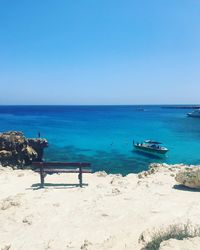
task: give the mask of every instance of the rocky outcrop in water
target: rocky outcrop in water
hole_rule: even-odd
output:
[[[24,166],[29,165],[34,161],[40,161],[42,160],[44,148],[48,147],[48,143],[46,139],[38,138],[26,138],[22,132],[12,131],[10,132],[0,133],[0,162],[2,166],[15,166],[19,168],[23,168]]]

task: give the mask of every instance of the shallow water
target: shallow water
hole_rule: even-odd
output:
[[[137,172],[146,169],[151,162],[183,163],[192,164],[200,164],[200,119],[187,117],[186,113],[190,111],[186,109],[164,109],[159,106],[142,106],[144,111],[138,109],[138,106],[0,106],[0,131],[16,130],[24,132],[27,137],[37,137],[37,133],[40,132],[42,137],[48,138],[49,143],[49,147],[45,152],[45,160],[73,161],[87,161],[92,162],[93,170],[104,170],[110,173],[119,173],[126,174],[132,172]],[[163,142],[165,146],[170,149],[166,157],[161,158],[133,150],[132,143],[133,139],[136,141],[141,141],[145,139],[151,139]]]

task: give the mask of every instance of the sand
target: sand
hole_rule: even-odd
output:
[[[118,250],[129,249],[133,250],[141,249],[144,240],[148,241],[149,233],[162,227],[166,227],[171,224],[189,222],[195,225],[200,225],[200,193],[196,191],[180,189],[174,178],[174,170],[170,171],[168,167],[160,167],[157,172],[144,178],[138,178],[138,174],[130,174],[124,177],[115,175],[107,175],[104,173],[84,174],[83,178],[85,185],[83,189],[75,185],[68,184],[78,184],[78,179],[76,174],[60,174],[48,175],[45,181],[49,184],[43,189],[38,188],[39,179],[39,175],[30,170],[13,170],[9,168],[0,168],[0,181],[1,185],[0,200],[0,249],[7,250],[17,250],[72,249],[94,250],[103,249],[114,249]],[[170,249],[168,245],[162,249]]]

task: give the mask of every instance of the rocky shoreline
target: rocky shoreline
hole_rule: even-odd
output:
[[[31,165],[32,162],[42,161],[43,157],[44,150],[48,145],[48,141],[43,138],[26,138],[22,132],[16,131],[10,131],[8,132],[0,133],[0,164],[3,166],[8,166],[14,168],[25,168]],[[187,187],[192,188],[200,188],[200,166],[195,166],[191,165],[189,166],[182,164],[169,165],[164,163],[165,164],[152,163],[154,164],[150,164],[149,169],[138,174],[138,178],[144,178],[159,171],[159,169],[167,168],[168,170],[172,172],[171,175],[176,178],[174,179],[179,183]]]
[[[177,164],[171,165],[163,163],[161,164],[157,163],[153,163],[149,165],[149,170],[145,171],[142,171],[142,172],[138,174],[138,178],[144,178],[156,173],[157,172],[167,169],[167,172],[171,172],[171,176],[174,177],[176,182],[184,186],[189,188],[200,189],[200,166],[198,165],[191,165]]]

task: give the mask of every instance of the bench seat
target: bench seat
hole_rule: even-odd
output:
[[[89,163],[79,163],[71,162],[73,163],[67,162],[33,162],[32,165],[34,171],[38,173],[40,173],[41,185],[42,189],[43,188],[45,184],[44,181],[45,177],[47,174],[62,173],[77,173],[78,175],[80,187],[82,187],[82,174],[85,173],[92,173],[91,166],[91,164]]]

